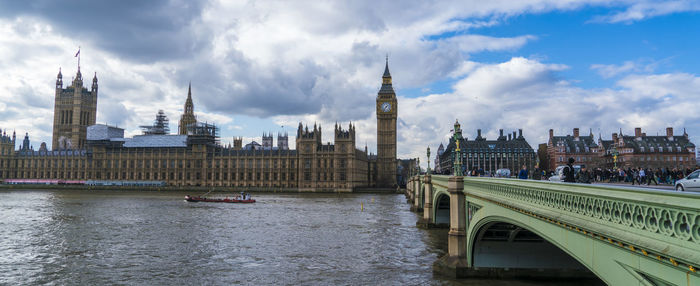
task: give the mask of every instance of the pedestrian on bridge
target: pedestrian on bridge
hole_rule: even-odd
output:
[[[574,161],[576,160],[572,157],[571,156],[568,160],[568,164],[563,168],[564,182],[568,182],[572,183],[576,182],[575,179],[575,170],[573,166]]]
[[[519,173],[518,176],[519,179],[528,179],[528,171],[526,165],[523,165],[522,168]]]

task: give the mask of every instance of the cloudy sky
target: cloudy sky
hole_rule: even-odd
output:
[[[331,141],[333,124],[357,124],[357,147],[376,151],[375,97],[381,83],[385,55],[389,54],[389,63],[399,103],[398,154],[401,158],[420,157],[425,167],[425,147],[434,149],[448,138],[452,123],[459,118],[467,137],[474,138],[478,128],[493,139],[501,128],[509,132],[521,129],[532,147],[546,141],[548,128],[559,134],[569,134],[574,126],[607,138],[620,129],[629,135],[638,126],[650,135],[663,134],[669,125],[680,134],[685,127],[696,145],[700,138],[700,60],[697,49],[700,39],[700,1],[523,0],[519,1],[201,1],[0,1],[0,129],[30,134],[35,149],[42,140],[50,144],[53,115],[54,82],[60,67],[68,84],[77,71],[76,50],[81,46],[81,69],[87,84],[96,71],[100,83],[97,121],[125,128],[128,136],[139,134],[138,126],[151,123],[159,109],[163,109],[171,121],[171,131],[176,129],[191,80],[196,114],[200,120],[219,124],[223,143],[231,142],[234,135],[257,141],[263,132],[288,132],[293,136],[299,122],[311,125],[318,122],[325,128],[324,141]]]

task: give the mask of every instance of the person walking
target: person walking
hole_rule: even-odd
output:
[[[591,176],[590,172],[585,168],[587,167],[582,167],[579,173],[578,174],[577,182],[580,183],[590,184],[591,182]]]
[[[574,161],[576,160],[572,157],[568,158],[568,163],[563,169],[564,182],[568,182],[573,183],[575,182],[575,170],[573,166]]]
[[[647,186],[649,186],[651,182],[654,182],[656,186],[657,185],[658,185],[654,171],[650,168],[649,168],[646,173],[647,175]]]
[[[519,171],[518,178],[521,179],[528,179],[528,174],[527,167],[524,165],[523,165],[521,170]]]
[[[542,171],[539,167],[539,165],[536,165],[533,174],[533,179],[536,180],[541,180],[542,178]]]

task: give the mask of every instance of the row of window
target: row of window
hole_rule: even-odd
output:
[[[323,168],[333,167],[334,165],[334,160],[332,159],[317,159],[317,163],[316,167]],[[312,160],[310,159],[305,159],[304,162],[304,168],[307,169],[311,168],[311,164]],[[338,167],[342,168],[346,168],[347,163],[346,159],[340,159],[339,161],[339,165]]]
[[[94,179],[119,180],[200,180],[204,179],[202,172],[104,172],[96,171]],[[287,173],[267,172],[209,172],[205,174],[207,180],[222,180],[226,181],[231,180],[249,181],[258,180],[271,181],[269,180],[278,181],[295,180],[295,173],[291,172]],[[6,171],[4,175],[0,169],[0,179],[5,175],[19,178],[40,179],[54,179],[58,178],[65,179],[92,179],[92,172],[87,172],[87,177],[84,171],[80,172],[76,171],[72,172],[56,171],[34,171],[14,172]],[[333,176],[331,175],[331,181]]]
[[[332,172],[328,173],[322,172],[318,172],[316,177],[316,181],[334,181],[334,173]],[[312,173],[307,171],[308,172],[304,172],[304,181],[311,181],[312,179]],[[346,173],[344,172],[339,172],[339,180],[342,181],[346,181]]]
[[[675,162],[692,161],[693,157],[691,156],[635,156],[630,158],[624,157],[618,157],[618,162],[635,161],[662,162],[664,161],[669,162]],[[576,162],[581,162],[592,161],[595,159],[591,157],[575,157]],[[559,155],[558,162],[565,162],[565,157]],[[609,160],[612,161],[612,159]]]
[[[48,160],[26,159],[24,160],[4,160],[0,161],[0,167],[31,168],[74,168],[96,167],[101,168],[169,168],[182,168],[186,165],[186,168],[203,168],[203,160],[168,160],[164,159],[160,160],[156,159],[150,160],[97,160],[89,161],[76,159]],[[241,159],[239,165],[241,167],[253,168],[256,167],[273,168],[287,168],[288,165],[294,167],[295,159],[283,160],[264,160],[266,161],[248,159],[248,160]],[[213,165],[217,168],[236,168],[237,164],[237,160],[214,160],[214,165],[211,161],[207,161],[207,167],[211,169]]]

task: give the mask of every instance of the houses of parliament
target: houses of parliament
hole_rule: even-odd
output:
[[[369,154],[365,145],[364,151],[356,148],[356,127],[350,123],[345,127],[335,124],[333,131],[334,143],[322,143],[322,126],[305,126],[299,123],[296,133],[296,150],[288,148],[288,134],[278,134],[275,147],[272,134],[263,134],[262,145],[254,141],[244,146],[241,138],[235,138],[233,146],[219,144],[218,127],[196,120],[190,85],[176,134],[170,134],[168,119],[160,110],[153,125],[141,126],[143,134],[128,138],[124,138],[124,129],[96,123],[98,91],[97,74],[93,77],[90,91],[84,86],[80,66],[73,81],[65,87],[60,69],[56,79],[53,130],[51,150],[44,143],[35,151],[27,133],[17,149],[17,134],[8,134],[6,129],[0,133],[0,180],[5,182],[34,183],[73,183],[98,182],[102,184],[117,184],[133,182],[157,182],[161,185],[181,186],[233,187],[243,189],[296,189],[300,191],[351,191],[361,188],[395,188],[397,184],[396,134],[398,109],[387,60],[381,86],[376,98],[377,124],[377,155]]]

